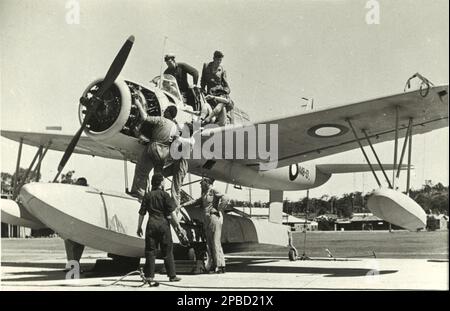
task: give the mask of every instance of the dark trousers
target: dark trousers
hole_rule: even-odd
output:
[[[154,278],[155,270],[155,263],[158,246],[160,247],[161,253],[168,276],[171,278],[176,276],[175,263],[173,253],[173,243],[171,234],[170,225],[167,220],[154,220],[150,218],[147,224],[145,242],[145,252],[146,262],[144,268],[144,273],[146,277]]]

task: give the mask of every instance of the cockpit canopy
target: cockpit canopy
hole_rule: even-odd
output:
[[[152,79],[151,82],[155,84],[155,86],[159,87],[164,91],[170,94],[179,100],[182,100],[181,94],[175,77],[171,75],[167,74],[164,74],[163,77],[162,81],[162,85],[160,85],[160,76],[158,76]]]

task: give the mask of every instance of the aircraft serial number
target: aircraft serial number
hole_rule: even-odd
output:
[[[291,181],[295,180],[298,176],[299,174],[305,178],[309,180],[310,180],[310,174],[309,170],[297,164],[293,164],[289,166],[289,177]]]

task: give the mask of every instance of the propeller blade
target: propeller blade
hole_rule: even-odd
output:
[[[132,34],[127,40],[119,51],[106,74],[101,86],[98,92],[97,91],[97,96],[101,98],[105,91],[112,85],[119,75],[127,59],[134,42],[134,37]]]
[[[85,105],[91,108],[86,112],[86,114],[82,124],[80,128],[72,139],[70,143],[67,147],[63,156],[58,166],[58,171],[53,181],[55,183],[66,164],[70,158],[89,120],[97,109],[101,99],[103,95],[112,85],[119,75],[124,66],[133,45],[134,41],[134,36],[130,36],[119,51],[107,72],[100,88],[96,94],[96,96],[88,100],[90,101],[94,101],[92,105]]]
[[[72,139],[70,143],[67,147],[63,156],[58,166],[58,170],[57,174],[52,182],[56,182],[65,165],[68,161],[74,150],[80,138],[85,126],[85,124],[83,124]]]
[[[85,128],[89,119],[96,110],[100,102],[96,101],[95,102],[92,106],[92,107],[87,113],[80,128],[74,136],[71,141],[67,147],[63,156],[58,166],[58,170],[57,174],[54,179],[53,182],[57,182],[56,181],[66,164],[70,158],[81,136],[81,135]]]

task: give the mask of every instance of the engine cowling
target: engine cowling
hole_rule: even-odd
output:
[[[157,92],[152,91],[150,86],[147,88],[133,82],[118,78],[114,83],[104,94],[96,111],[89,121],[85,130],[86,135],[97,141],[107,140],[121,133],[130,136],[135,136],[134,128],[139,121],[139,112],[136,105],[136,101],[140,101],[141,105],[146,108],[149,115],[161,115],[161,99],[158,98]],[[87,102],[89,98],[94,97],[104,79],[102,78],[95,80],[87,86],[80,101],[79,110],[79,118],[81,124],[84,120]]]

